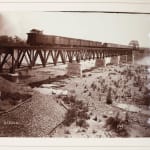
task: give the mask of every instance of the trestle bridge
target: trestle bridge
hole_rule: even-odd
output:
[[[104,47],[104,46],[96,48],[97,47],[80,47],[54,46],[30,46],[26,45],[18,46],[1,46],[0,44],[0,73],[5,72],[15,73],[15,71],[19,68],[29,67],[31,68],[37,65],[37,60],[40,61],[42,66],[44,67],[50,63],[52,63],[56,66],[58,62],[61,62],[65,64],[66,62],[70,62],[71,63],[75,59],[78,63],[82,60],[101,59],[107,57],[111,57],[124,55],[128,55],[132,56],[133,51],[135,51],[138,49],[131,47],[131,48],[111,47]]]

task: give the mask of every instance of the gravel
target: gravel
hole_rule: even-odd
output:
[[[25,137],[47,137],[51,136],[49,134],[52,129],[56,126],[63,121],[65,114],[66,110],[56,102],[56,98],[53,96],[43,95],[37,92],[34,92],[33,96],[31,101],[24,104],[18,108],[7,114],[0,116],[0,136],[7,137],[16,137],[20,136]]]

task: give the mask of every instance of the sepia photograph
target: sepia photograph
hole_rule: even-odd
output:
[[[0,137],[23,137],[74,138],[127,138],[150,137],[150,15],[145,13],[111,13],[107,12],[53,11],[39,11],[17,12],[1,11],[0,14]]]

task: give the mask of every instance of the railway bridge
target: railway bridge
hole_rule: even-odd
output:
[[[0,73],[7,72],[11,73],[15,73],[16,70],[20,68],[29,67],[31,68],[35,66],[40,63],[44,68],[48,64],[52,63],[55,65],[60,62],[65,64],[66,62],[70,62],[71,64],[74,60],[78,62],[82,60],[88,60],[95,59],[99,60],[103,59],[107,57],[114,57],[124,55],[128,56],[132,56],[134,51],[137,51],[137,49],[132,47],[131,48],[113,47],[107,47],[103,46],[99,47],[91,47],[71,46],[27,46],[29,45],[15,46],[14,45],[8,46],[0,45]]]

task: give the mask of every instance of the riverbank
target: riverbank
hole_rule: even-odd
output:
[[[32,80],[28,77],[26,84],[32,87],[33,93],[31,100],[24,105],[11,112],[0,117],[1,119],[1,126],[0,130],[1,136],[26,136],[53,137],[126,137],[150,137],[150,126],[148,121],[150,117],[149,110],[149,100],[145,100],[149,90],[145,87],[149,82],[147,66],[123,64],[118,66],[112,65],[105,67],[96,68],[92,70],[83,73],[83,77],[69,77],[65,76],[65,69],[60,67],[60,71],[58,68],[53,70],[56,74],[55,81],[51,75],[51,80],[45,76],[44,81],[34,80],[34,76],[32,76]],[[6,128],[5,123],[8,123],[13,122],[13,126],[8,124]],[[42,72],[40,71],[41,80],[42,78]],[[60,72],[61,72],[61,76],[57,76]],[[35,84],[30,85],[31,81]],[[19,123],[22,127],[18,128]],[[56,80],[60,77],[62,80]],[[14,122],[18,122],[15,126]]]
[[[54,132],[53,137],[121,137],[149,137],[150,130],[148,120],[150,116],[149,110],[148,105],[149,107],[149,100],[146,100],[145,97],[147,93],[146,84],[149,82],[147,76],[148,74],[146,66],[134,65],[122,65],[118,66],[108,66],[105,68],[98,68],[88,73],[84,73],[82,78],[72,78],[65,80],[66,84],[62,89],[70,91],[75,96],[76,100],[81,101],[88,107],[88,112],[86,113],[90,116],[84,119],[87,125],[79,126],[76,119],[69,127],[63,125]],[[107,122],[111,118],[116,118],[117,114],[121,122],[117,124],[122,128],[119,134],[113,127],[111,129],[111,124],[113,121],[113,119],[107,127]],[[107,100],[110,89],[111,89],[111,100],[110,104],[107,104]],[[128,123],[122,122],[126,119]]]

